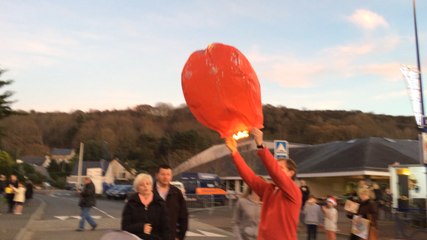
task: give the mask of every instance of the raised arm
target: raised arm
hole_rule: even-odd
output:
[[[229,149],[230,149],[233,160],[236,167],[239,173],[239,174],[247,185],[249,185],[262,199],[264,191],[269,185],[268,183],[264,181],[261,177],[257,176],[253,171],[246,163],[240,154],[237,149],[237,142],[231,137],[230,137],[226,139],[226,144]]]
[[[272,180],[276,185],[278,187],[287,195],[289,199],[296,203],[301,201],[301,191],[296,185],[293,180],[281,167],[278,162],[271,153],[268,148],[263,146],[263,134],[261,130],[255,128],[250,131],[254,137],[255,142],[257,146],[260,150],[258,150],[258,154],[262,160],[264,165]]]

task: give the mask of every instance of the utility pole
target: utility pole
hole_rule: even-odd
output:
[[[417,25],[416,12],[416,0],[413,0],[413,11],[414,25],[415,39],[416,51],[417,61],[418,75],[420,90],[421,112],[423,117],[425,116],[424,111],[423,95],[422,80],[421,67],[419,50],[418,35]],[[423,131],[424,133],[425,125],[425,121],[423,118]]]
[[[79,160],[78,165],[78,170],[77,185],[76,189],[80,190],[80,189],[82,182],[82,178],[81,180],[82,174],[83,163],[82,165],[83,158],[84,146],[83,142],[80,142]]]
[[[417,62],[418,78],[420,101],[420,109],[422,117],[422,122],[420,128],[420,135],[419,139],[421,147],[420,159],[420,163],[423,164],[427,165],[427,160],[426,158],[427,150],[425,145],[427,144],[426,139],[427,141],[426,130],[426,120],[424,108],[423,94],[422,79],[421,65],[420,58],[419,50],[418,35],[417,25],[416,10],[416,0],[412,0],[413,6],[413,14],[414,28],[415,38],[416,54]]]

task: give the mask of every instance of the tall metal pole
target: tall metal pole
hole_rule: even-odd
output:
[[[419,53],[418,34],[417,28],[416,11],[416,0],[413,0],[413,15],[414,21],[415,37],[416,51],[417,61],[418,75],[420,90],[421,111],[423,118],[424,116],[424,109],[423,96],[422,79],[420,58]],[[425,127],[424,119],[423,120],[423,131]]]
[[[80,147],[79,158],[78,167],[77,184],[77,188],[79,191],[82,183],[82,176],[83,160],[84,146],[83,142],[80,142]]]
[[[416,53],[417,61],[418,77],[420,92],[420,97],[421,111],[422,121],[421,123],[422,125],[420,130],[419,139],[421,151],[420,152],[420,162],[421,164],[425,164],[426,159],[425,158],[426,153],[425,152],[426,150],[424,144],[425,146],[424,140],[426,132],[425,115],[424,106],[423,95],[422,78],[421,67],[419,50],[418,35],[417,25],[416,12],[416,0],[413,0],[413,11],[414,27],[415,37]]]

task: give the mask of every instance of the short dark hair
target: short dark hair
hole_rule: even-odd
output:
[[[171,169],[172,171],[172,168],[167,164],[163,164],[159,165],[159,166],[157,170],[157,173],[159,173],[160,169]]]

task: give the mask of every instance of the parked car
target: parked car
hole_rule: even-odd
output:
[[[130,191],[132,191],[133,186],[131,185],[127,185],[115,185],[108,189],[105,193],[108,199],[126,199],[127,196]]]
[[[66,183],[66,185],[64,187],[65,190],[76,191],[79,189],[82,189],[83,188],[83,184],[81,183],[79,188],[77,183]]]
[[[53,188],[49,182],[42,182],[42,188],[44,189],[48,189],[46,190],[51,189]]]

